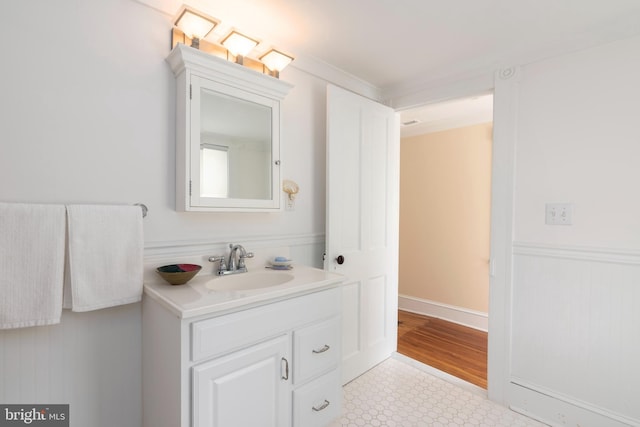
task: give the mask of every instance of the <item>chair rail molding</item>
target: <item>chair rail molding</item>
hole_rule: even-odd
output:
[[[226,249],[229,243],[234,243],[239,242],[249,249],[272,247],[291,246],[310,245],[324,243],[325,239],[324,233],[316,233],[318,234],[275,235],[231,237],[211,239],[204,239],[165,241],[147,242],[144,249],[145,253],[145,260],[156,258],[164,258],[167,256],[180,256],[199,255],[220,249]]]
[[[292,258],[295,264],[305,265],[322,269],[322,256],[325,246],[325,234],[298,234],[296,235],[287,235],[220,237],[213,239],[147,242],[145,246],[144,261],[144,271],[145,279],[156,278],[155,268],[165,264],[188,263],[203,265],[204,275],[214,267],[207,259],[213,255],[221,255],[229,253],[229,243],[241,244],[250,251],[255,253],[255,257],[247,261],[247,266],[251,268],[261,268],[276,256],[286,256]]]
[[[640,265],[640,251],[628,249],[611,247],[577,246],[543,243],[517,241],[513,243],[513,255],[524,255],[590,261],[620,264]]]

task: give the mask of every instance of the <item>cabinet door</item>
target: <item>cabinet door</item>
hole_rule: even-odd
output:
[[[279,337],[194,367],[193,372],[193,427],[227,427],[250,426],[278,427],[290,425],[291,412],[289,372],[289,339],[287,335]]]
[[[280,101],[192,74],[191,81],[190,163],[190,204],[192,209],[252,210],[279,210],[280,182],[279,168],[280,156],[279,144],[280,134]]]

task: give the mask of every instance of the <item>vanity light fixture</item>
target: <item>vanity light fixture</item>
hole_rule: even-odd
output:
[[[227,36],[220,41],[215,41],[204,39],[220,24],[219,20],[183,4],[176,16],[171,34],[171,49],[180,44],[188,45],[210,55],[231,61],[258,72],[279,78],[279,73],[295,58],[275,49],[271,49],[256,59],[260,52],[264,52],[266,47],[258,46],[261,42],[232,29]],[[251,57],[247,56],[255,47],[258,47]]]
[[[191,47],[199,48],[200,40],[208,35],[220,22],[213,18],[191,8],[185,5],[181,9],[176,19],[173,24],[180,29],[185,35],[191,39]]]
[[[279,74],[288,64],[292,62],[294,58],[279,51],[274,49],[271,49],[266,53],[259,58],[268,69],[273,77],[279,78]]]
[[[222,45],[227,48],[230,53],[235,57],[238,64],[243,64],[243,59],[251,50],[257,46],[259,42],[236,31],[232,30],[221,42]]]

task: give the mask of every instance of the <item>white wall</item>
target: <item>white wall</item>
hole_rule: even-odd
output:
[[[4,4],[4,16],[10,17],[0,28],[0,37],[4,42],[0,82],[0,202],[147,204],[150,215],[144,220],[147,270],[172,254],[217,253],[230,241],[256,245],[247,249],[259,252],[272,244],[285,246],[298,262],[322,266],[321,256],[324,245],[325,109],[325,82],[290,66],[281,77],[295,85],[283,105],[282,177],[295,180],[301,187],[294,212],[229,214],[179,213],[174,210],[174,143],[175,137],[174,78],[164,59],[169,52],[171,17],[132,0],[75,1],[26,0]],[[81,314],[64,312],[61,325],[0,332],[0,403],[71,403],[71,426],[139,426],[141,422],[141,339],[140,304]]]
[[[640,178],[640,129],[638,125],[640,89],[640,38],[634,38],[522,67],[516,96],[518,107],[516,129],[514,233],[511,334],[511,350],[509,361],[510,403],[518,409],[538,414],[551,423],[578,425],[640,425],[640,410],[635,403],[640,395],[640,371],[636,368],[640,355],[640,312],[637,308],[640,300],[640,199],[637,195]],[[545,204],[549,202],[564,202],[573,204],[573,224],[569,226],[545,225]]]
[[[282,73],[282,78],[296,85],[285,100],[282,114],[284,123],[282,147],[283,175],[299,182],[301,189],[296,211],[283,214],[207,214],[174,212],[174,97],[175,85],[172,73],[164,60],[169,51],[170,17],[132,0],[112,0],[93,2],[28,0],[7,5],[7,15],[13,17],[0,31],[5,40],[16,40],[6,44],[3,54],[5,65],[0,72],[3,95],[0,100],[3,149],[0,165],[3,182],[0,199],[4,201],[47,202],[146,203],[151,213],[145,220],[145,239],[149,242],[198,239],[236,239],[246,236],[281,234],[293,235],[324,233],[324,82],[290,67]]]
[[[640,129],[638,125],[640,90],[638,75],[640,68],[640,57],[637,53],[639,38],[634,38],[598,48],[527,66],[523,70],[520,91],[517,152],[516,209],[515,239],[519,241],[640,249],[640,198],[634,197],[640,172]],[[573,225],[568,227],[549,227],[542,222],[545,202],[568,202],[574,205]]]

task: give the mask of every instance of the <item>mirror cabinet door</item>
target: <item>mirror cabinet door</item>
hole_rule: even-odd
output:
[[[191,206],[196,207],[217,207],[247,209],[279,209],[279,174],[277,163],[279,156],[279,101],[268,98],[197,76],[191,76],[190,164],[191,194]]]

